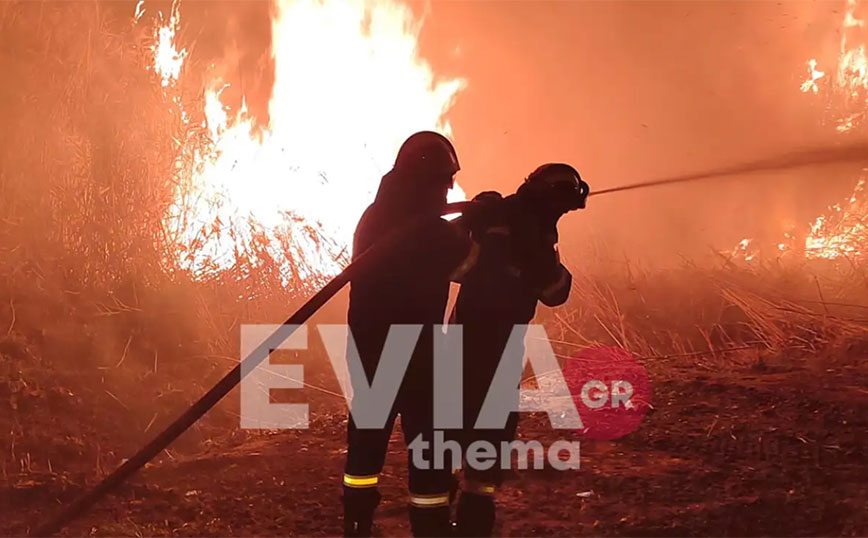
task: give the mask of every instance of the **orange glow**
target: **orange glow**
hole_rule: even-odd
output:
[[[868,226],[865,222],[865,215],[868,215],[868,202],[864,195],[866,180],[861,178],[851,196],[844,204],[836,204],[830,207],[826,215],[819,216],[808,226],[809,230],[804,239],[803,254],[806,259],[836,259],[840,257],[858,257],[864,255],[864,243],[868,235]],[[749,262],[760,256],[760,250],[751,239],[745,238],[731,251],[731,257]],[[796,251],[793,235],[785,232],[785,241],[777,244],[777,255]]]
[[[866,180],[861,178],[853,193],[845,204],[836,204],[828,209],[827,214],[818,217],[809,225],[809,231],[805,236],[803,254],[808,259],[835,259],[841,257],[859,256],[863,254],[861,245],[868,236],[868,226],[863,222],[868,214],[868,203],[864,195]],[[847,0],[847,8],[842,22],[840,47],[834,87],[846,106],[855,106],[856,111],[843,114],[836,122],[836,130],[841,133],[846,132],[861,124],[865,116],[865,109],[868,105],[868,59],[865,43],[852,44],[864,31],[865,21],[856,18],[857,0]],[[818,81],[824,78],[825,72],[818,70],[816,59],[809,59],[808,64],[810,77],[801,84],[800,88],[802,92],[817,94],[819,90]],[[731,252],[732,257],[750,261],[758,256],[759,250],[753,246],[751,239],[743,239]],[[777,254],[795,251],[791,234],[785,234],[787,241],[777,245]]]
[[[388,0],[376,2],[335,0],[281,0],[272,21],[272,50],[275,72],[268,124],[257,132],[245,106],[231,111],[221,100],[221,91],[232,82],[213,79],[202,97],[208,142],[183,146],[180,152],[192,161],[190,174],[180,178],[178,197],[166,218],[166,226],[186,250],[181,265],[198,273],[218,272],[235,266],[239,251],[248,251],[254,243],[279,263],[288,281],[294,277],[306,279],[336,274],[347,261],[353,230],[363,210],[372,200],[382,175],[390,169],[398,147],[408,135],[420,130],[452,131],[445,115],[465,82],[460,79],[436,80],[428,63],[419,57],[417,40],[420,26],[407,6]],[[179,78],[187,52],[173,41],[180,18],[176,4],[169,19],[156,33],[153,68],[168,92]],[[464,200],[464,194],[456,184],[449,200]],[[188,117],[179,105],[180,118]]]
[[[832,259],[842,256],[860,255],[859,241],[865,238],[868,230],[863,222],[864,216],[868,214],[868,207],[862,196],[866,180],[861,179],[850,198],[843,207],[839,203],[830,208],[829,214],[818,217],[810,226],[810,231],[805,240],[805,256],[809,258],[823,258]],[[868,60],[864,43],[853,44],[854,38],[859,38],[866,23],[854,16],[858,0],[847,0],[847,8],[842,22],[840,52],[835,81],[847,104],[852,103],[860,110],[845,115],[838,120],[836,128],[839,132],[846,132],[860,124],[864,118],[868,86]],[[812,60],[811,71],[815,71],[816,63]],[[857,29],[855,34],[850,30]],[[816,83],[813,90],[816,94]]]

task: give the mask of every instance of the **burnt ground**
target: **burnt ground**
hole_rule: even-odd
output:
[[[680,357],[647,361],[653,388],[653,407],[638,430],[617,441],[582,441],[582,469],[573,471],[537,470],[515,471],[500,495],[499,534],[520,536],[541,535],[867,535],[868,526],[868,363],[857,349],[823,355],[786,356],[742,361]],[[305,388],[304,399],[311,401],[311,429],[267,434],[238,431],[235,395],[117,493],[63,531],[65,535],[338,535],[341,531],[339,502],[345,420],[341,399]],[[2,401],[5,452],[0,493],[0,535],[20,535],[68,502],[137,447],[189,401],[177,395],[206,386],[226,365],[199,377],[193,386],[178,383],[168,392],[166,379],[144,377],[120,387],[90,371],[56,372],[7,341],[3,349],[8,381]],[[381,535],[406,535],[404,447],[396,432],[383,480],[384,500],[377,514]],[[519,430],[523,438],[555,439],[545,416],[524,416]],[[161,411],[154,415],[143,387],[158,384],[160,390]],[[307,382],[334,386],[330,374],[309,366]],[[140,410],[130,402],[146,402]]]

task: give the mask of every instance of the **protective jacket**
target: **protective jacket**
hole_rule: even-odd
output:
[[[534,317],[538,301],[549,306],[557,306],[567,301],[572,281],[571,273],[560,263],[557,247],[556,219],[548,218],[526,197],[513,195],[493,205],[493,210],[473,227],[471,233],[476,261],[460,279],[461,287],[451,321],[463,327],[463,429],[458,436],[465,452],[474,441],[482,440],[494,444],[500,453],[500,443],[514,440],[518,418],[517,413],[512,413],[504,429],[475,429],[475,423],[508,340],[515,326],[528,324]],[[464,486],[458,506],[457,531],[459,536],[487,536],[493,531],[495,511],[493,496],[502,479],[501,464],[500,460],[489,469],[479,470],[468,467],[464,469]],[[480,199],[500,198],[498,193],[482,193]],[[513,380],[518,387],[520,378]]]

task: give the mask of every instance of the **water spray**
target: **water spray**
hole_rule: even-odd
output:
[[[761,172],[785,170],[809,166],[842,163],[854,163],[861,162],[868,163],[868,144],[861,143],[848,146],[836,146],[791,153],[755,161],[694,173],[653,180],[649,180],[591,192],[589,196],[601,195],[660,186],[714,179],[720,179],[732,176]]]

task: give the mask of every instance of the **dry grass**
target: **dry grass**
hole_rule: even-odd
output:
[[[0,7],[0,69],[11,83],[0,86],[4,128],[0,135],[0,335],[21,331],[31,340],[69,339],[89,342],[85,355],[98,364],[139,361],[146,365],[176,357],[235,354],[238,323],[281,320],[293,304],[323,282],[299,277],[306,272],[288,240],[276,251],[269,239],[254,233],[229,269],[192,274],[182,261],[192,253],[166,225],[165,216],[194,164],[181,148],[205,142],[202,132],[179,120],[175,105],[144,66],[149,62],[150,29],[133,25],[131,3],[4,2]],[[863,262],[844,258],[834,262],[785,260],[753,265],[724,260],[714,267],[685,266],[669,271],[642,269],[628,262],[617,272],[593,260],[576,273],[573,296],[567,308],[546,314],[557,338],[574,346],[601,343],[623,346],[643,357],[682,355],[724,360],[743,348],[771,353],[799,350],[814,351],[864,337],[868,308],[868,276]],[[201,223],[200,242],[217,232],[212,223]],[[201,87],[179,92],[182,100],[201,97]]]
[[[133,2],[5,2],[0,8],[0,67],[6,81],[0,90],[0,110],[5,120],[0,139],[0,303],[9,306],[9,323],[20,327],[47,326],[76,315],[82,323],[111,321],[121,333],[115,338],[125,341],[136,327],[157,327],[173,334],[196,328],[183,338],[204,342],[210,352],[226,350],[228,330],[242,319],[270,319],[319,283],[300,279],[305,267],[293,266],[289,273],[279,260],[293,245],[282,244],[283,254],[255,233],[226,270],[191,274],[184,262],[190,251],[167,223],[166,216],[175,198],[184,193],[193,163],[188,148],[206,143],[196,121],[181,122],[176,105],[145,66],[150,62],[151,27],[133,24]],[[213,223],[200,223],[199,238],[204,241],[217,230]],[[181,99],[201,97],[200,87],[178,93]]]
[[[790,257],[763,264],[726,260],[716,266],[701,267],[688,263],[677,269],[644,271],[627,266],[619,273],[593,266],[574,275],[573,292],[566,309],[550,313],[556,339],[581,346],[600,344],[625,347],[637,355],[646,358],[679,356],[694,357],[698,362],[735,360],[748,356],[758,360],[770,354],[817,353],[864,340],[868,334],[868,289],[863,280],[862,265],[844,259],[807,261]]]
[[[269,238],[254,233],[228,269],[191,274],[182,261],[192,253],[166,225],[165,216],[193,165],[180,149],[203,135],[182,121],[146,66],[150,33],[132,26],[131,5],[121,3],[25,2],[0,2],[0,111],[4,121],[0,136],[0,393],[9,439],[0,462],[0,483],[31,481],[34,473],[63,474],[78,457],[100,474],[183,410],[237,359],[239,323],[281,321],[299,299],[324,282],[300,278],[307,268],[292,264],[294,247],[288,240],[276,252]],[[674,270],[645,269],[629,261],[615,268],[592,256],[574,265],[574,288],[568,306],[541,314],[562,356],[592,344],[618,345],[646,358],[681,356],[712,369],[759,361],[768,354],[817,353],[865,341],[868,330],[868,266],[861,260],[844,258],[834,261],[777,260],[759,265],[724,259],[714,266],[684,265]],[[197,231],[203,244],[216,230],[207,222]],[[32,457],[40,453],[64,455],[60,458]],[[868,237],[853,240],[868,246]]]
[[[52,468],[68,471],[74,461],[95,462],[110,469],[121,455],[166,424],[229,368],[221,357],[238,357],[238,325],[246,321],[273,322],[281,319],[314,282],[302,282],[287,275],[257,236],[229,270],[197,276],[185,268],[183,246],[164,219],[193,163],[179,149],[202,134],[180,120],[175,105],[144,66],[149,63],[150,28],[137,28],[131,19],[135,2],[21,2],[0,2],[0,107],[4,128],[0,132],[0,368],[0,398],[4,431],[11,436],[1,461],[3,481],[29,479],[20,464],[25,453],[41,452],[68,454]],[[41,460],[27,461],[27,469],[52,467]]]

